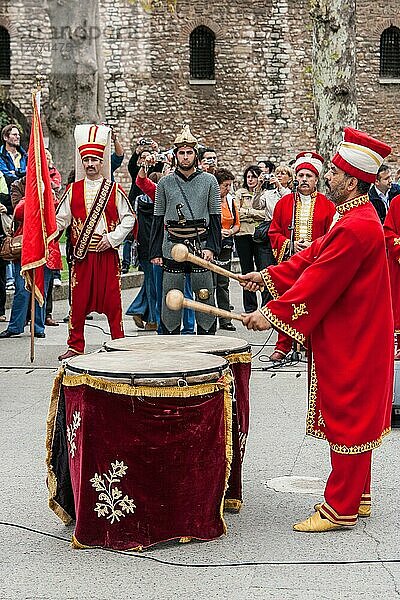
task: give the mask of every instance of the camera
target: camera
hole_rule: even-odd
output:
[[[271,174],[269,173],[262,173],[261,175],[264,181],[265,182],[269,182],[271,177]]]
[[[153,142],[153,140],[152,139],[140,138],[138,142],[138,145],[143,146],[147,145],[151,145]]]
[[[155,153],[151,155],[154,156],[156,162],[168,162],[168,157],[166,153]]]

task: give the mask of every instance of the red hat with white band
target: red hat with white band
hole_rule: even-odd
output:
[[[336,153],[332,160],[332,163],[347,174],[369,183],[373,183],[376,179],[377,172],[384,160],[391,152],[391,147],[361,131],[347,126],[344,130],[344,139],[339,145]]]
[[[294,164],[294,169],[296,173],[302,169],[307,169],[311,171],[319,177],[321,172],[324,161],[322,156],[315,152],[306,151],[300,153],[296,156],[296,160]]]
[[[102,172],[105,177],[110,178],[111,176],[110,160],[111,152],[111,129],[105,125],[87,124],[76,125],[74,134],[76,145],[76,157],[75,161],[76,175],[76,181],[83,178],[86,175],[82,165],[82,160],[87,157],[97,158],[103,161]]]

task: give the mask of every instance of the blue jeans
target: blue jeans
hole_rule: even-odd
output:
[[[121,265],[123,269],[129,269],[131,262],[132,245],[132,241],[126,239],[123,244],[122,263],[122,265]]]
[[[191,309],[185,308],[183,316],[183,328],[181,332],[183,334],[193,334],[195,326],[195,312]],[[184,294],[185,298],[192,300],[193,298],[193,293],[191,283],[190,274],[185,274],[185,279]]]
[[[14,265],[12,262],[8,262],[6,266],[6,281],[9,282],[14,282]]]
[[[147,260],[141,260],[140,267],[144,274],[144,280],[141,288],[136,297],[128,308],[126,312],[127,315],[131,315],[135,314],[142,315],[144,320],[148,322],[155,323],[155,322],[159,323],[159,319],[157,322],[156,303],[156,285],[153,270],[153,266],[151,262]]]
[[[10,321],[7,330],[15,334],[19,334],[24,332],[25,325],[27,318],[31,295],[25,288],[25,279],[20,275],[21,265],[20,261],[14,261],[15,290],[11,312]],[[41,308],[35,299],[35,314],[34,333],[44,333],[45,329],[45,314],[46,308],[45,303]],[[46,298],[51,276],[53,272],[45,266],[44,269],[44,297]]]
[[[160,328],[160,319],[162,300],[162,275],[163,271],[161,266],[153,265],[154,275],[156,290],[156,308],[157,322],[159,325],[158,333],[161,334],[162,332]],[[182,334],[190,334],[194,333],[195,321],[195,314],[193,310],[184,308]],[[184,296],[189,299],[193,299],[193,294],[191,286],[190,275],[186,273],[185,278]]]

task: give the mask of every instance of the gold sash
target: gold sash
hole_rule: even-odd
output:
[[[95,230],[110,197],[114,183],[110,180],[104,179],[95,198],[91,209],[86,218],[74,249],[74,257],[81,261],[85,257],[89,249]]]

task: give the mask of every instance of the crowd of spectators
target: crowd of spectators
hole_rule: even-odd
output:
[[[198,153],[198,168],[215,176],[220,188],[222,213],[221,220],[222,248],[216,262],[229,270],[234,254],[238,257],[242,274],[263,269],[277,261],[268,236],[268,226],[273,220],[275,208],[280,199],[293,191],[296,175],[291,164],[275,165],[271,160],[261,159],[247,166],[241,176],[234,176],[229,164],[219,165],[218,153],[211,146],[201,146]],[[139,329],[160,330],[161,282],[161,266],[149,260],[149,244],[157,183],[174,169],[174,160],[172,151],[161,152],[158,143],[152,139],[140,138],[127,164],[131,185],[128,195],[131,206],[137,217],[135,229],[125,241],[121,253],[123,275],[137,265],[144,274],[144,283],[127,310]],[[19,127],[11,123],[1,131],[0,166],[0,235],[4,234],[13,215],[12,228],[22,231],[24,191],[27,162],[27,152],[21,147]],[[0,321],[6,321],[5,306],[7,290],[15,290],[14,302],[7,334],[0,337],[10,337],[22,332],[28,320],[27,310],[28,296],[19,273],[19,262],[7,263],[0,258]],[[369,191],[370,199],[383,223],[392,199],[400,193],[400,184],[393,182],[390,167],[384,164],[379,170],[376,181]],[[61,260],[50,260],[46,270],[47,298],[42,313],[38,312],[34,330],[39,337],[44,337],[44,325],[57,326],[52,314],[53,287],[61,285]],[[229,280],[219,275],[214,277],[215,305],[230,311]],[[55,203],[58,202],[67,182],[62,182],[60,173],[54,164],[50,151],[46,150]],[[243,290],[243,311],[249,313],[269,300],[268,291],[263,291],[259,299],[255,293]],[[124,161],[124,151],[116,133],[112,130],[113,152],[111,160],[112,178]],[[185,309],[182,333],[195,333],[195,322],[193,312]],[[235,327],[229,318],[220,318],[219,328],[234,332]],[[192,298],[190,275],[185,278],[185,296]]]

